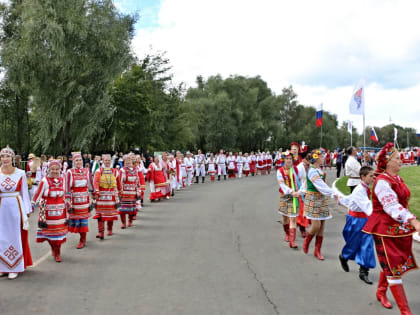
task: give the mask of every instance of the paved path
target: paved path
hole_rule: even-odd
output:
[[[194,185],[186,191],[179,192],[173,200],[152,204],[147,202],[134,227],[122,231],[118,222],[115,235],[102,241],[95,239],[96,229],[95,221],[90,223],[87,247],[81,250],[74,249],[79,239],[76,235],[71,235],[64,247],[61,264],[55,263],[50,255],[47,244],[35,244],[33,230],[31,239],[34,258],[39,264],[14,281],[0,278],[0,314],[180,314],[202,315],[209,314],[259,314],[399,314],[396,306],[390,311],[383,309],[374,298],[378,276],[378,268],[370,274],[375,283],[372,287],[358,280],[358,266],[350,262],[351,273],[343,273],[336,257],[344,243],[340,234],[345,221],[345,210],[336,206],[332,203],[334,218],[327,222],[323,253],[326,258],[323,262],[316,260],[312,254],[313,243],[307,256],[301,251],[302,237],[298,236],[299,251],[289,249],[283,238],[282,226],[276,221],[281,220],[276,212],[278,197],[274,175],[230,181]],[[405,277],[407,293],[413,314],[420,314],[420,302],[418,295],[420,288],[420,272],[414,271]]]

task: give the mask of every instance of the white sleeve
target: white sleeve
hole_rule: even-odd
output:
[[[282,190],[285,195],[291,194],[293,193],[293,189],[287,186],[284,181],[283,177],[280,171],[277,171],[277,179],[279,186]]]
[[[28,185],[25,172],[23,171],[22,170],[21,175],[22,184],[21,195],[22,199],[25,213],[25,215],[30,214],[32,211],[32,206],[30,201],[28,189]]]
[[[331,196],[331,197],[335,195],[335,194],[334,190],[329,187],[320,176],[317,171],[309,171],[308,173],[308,177],[311,181],[317,190],[324,195]]]
[[[42,168],[40,167],[38,167],[36,171],[35,183],[39,184],[41,182],[42,178]]]
[[[408,220],[415,219],[417,218],[407,209],[402,206],[398,201],[398,197],[394,191],[391,188],[389,184],[386,180],[378,180],[375,187],[375,193],[377,196],[379,201],[383,207],[384,211],[395,220],[402,224],[408,224]]]

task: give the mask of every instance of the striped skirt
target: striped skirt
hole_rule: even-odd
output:
[[[297,212],[294,211],[293,204],[293,198],[289,195],[281,195],[280,197],[278,213],[281,214],[281,215],[289,217],[297,217],[299,213],[299,206],[297,206],[296,211]]]
[[[324,220],[331,219],[332,217],[328,208],[327,200],[325,196],[318,192],[307,191],[305,195],[304,210],[304,214],[308,219],[315,220]]]

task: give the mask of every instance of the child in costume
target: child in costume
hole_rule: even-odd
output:
[[[375,180],[374,170],[371,167],[365,166],[360,169],[361,182],[353,191],[351,195],[345,197],[339,198],[339,204],[346,206],[349,211],[347,217],[345,226],[343,230],[343,234],[346,244],[343,248],[339,258],[342,267],[345,272],[349,272],[348,260],[354,260],[360,265],[359,274],[359,278],[367,284],[372,284],[368,277],[370,269],[376,267],[374,248],[374,244],[372,235],[361,232],[372,212],[371,191],[369,187]]]

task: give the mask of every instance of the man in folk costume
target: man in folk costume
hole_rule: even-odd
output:
[[[216,159],[216,161],[218,168],[218,181],[220,181],[220,176],[223,175],[224,175],[224,180],[226,180],[226,156],[223,151],[222,149],[221,149]]]
[[[159,156],[156,155],[153,162],[149,165],[149,169],[147,174],[147,178],[150,184],[150,198],[149,196],[150,201],[160,201],[161,198],[169,199],[169,196],[167,196],[166,187],[166,178],[164,174],[163,166],[159,159]]]
[[[305,177],[300,174],[296,166],[293,166],[293,157],[291,152],[287,151],[283,153],[284,166],[277,170],[277,180],[280,187],[279,189],[280,195],[279,213],[283,216],[283,226],[285,234],[285,241],[289,242],[290,248],[298,249],[295,242],[296,236],[296,222],[300,209],[299,202],[298,200],[305,191],[300,190],[298,183],[304,181]]]
[[[140,182],[138,174],[138,170],[134,168],[133,164],[133,160],[131,155],[123,155],[124,167],[121,168],[119,172],[118,179],[121,189],[119,193],[120,201],[120,207],[119,212],[122,224],[120,229],[125,229],[127,226],[126,220],[127,214],[129,219],[128,223],[128,227],[132,227],[132,222],[136,215],[138,210],[137,206],[137,202],[140,198],[141,193],[141,189]]]
[[[91,212],[90,204],[89,191],[93,191],[91,175],[89,168],[84,168],[82,156],[80,152],[74,152],[72,155],[73,167],[67,171],[66,178],[66,197],[69,203],[71,201],[71,207],[69,211],[69,216],[68,229],[70,233],[80,233],[80,241],[76,248],[80,249],[86,246],[86,235],[89,230],[88,227],[88,220],[90,216],[90,210]]]
[[[216,173],[217,173],[216,168],[217,165],[216,160],[214,157],[213,153],[211,153],[209,159],[208,157],[206,164],[207,162],[208,168],[208,173],[212,182],[214,182]]]
[[[244,156],[243,158],[242,152],[239,152],[239,154],[236,158],[236,162],[238,175],[238,178],[240,178],[242,177],[244,161]]]
[[[269,151],[267,151],[266,156],[266,168],[269,175],[271,173],[272,165],[273,167],[273,162],[272,157]]]
[[[169,171],[169,167],[168,162],[169,162],[168,158],[168,154],[167,152],[163,152],[162,155],[162,157],[160,161],[165,178],[166,183],[165,190],[165,196],[168,200],[170,198],[171,194],[170,176]]]
[[[234,156],[233,157],[232,152],[229,152],[229,155],[226,160],[228,172],[229,175],[227,176],[230,178],[234,178],[236,177],[235,172],[236,174],[236,160]]]
[[[113,222],[118,219],[118,215],[119,215],[117,206],[119,202],[118,192],[121,190],[121,186],[118,180],[118,175],[119,171],[115,168],[111,168],[111,154],[103,154],[102,157],[103,166],[97,169],[94,175],[93,184],[95,193],[94,194],[96,201],[96,213],[93,218],[98,220],[98,233],[96,237],[102,240],[104,239],[105,223],[106,221],[107,223],[108,236],[112,236]]]
[[[205,167],[206,162],[206,158],[205,156],[200,149],[199,149],[195,158],[195,171],[196,181],[195,183],[199,184],[199,178],[201,175],[202,179],[202,183],[204,183],[205,179],[206,172]]]
[[[300,173],[305,175],[305,180],[299,184],[302,186],[302,191],[306,191],[306,176],[311,163],[311,153],[306,150],[298,155],[300,156],[298,157],[293,157],[295,162],[296,161],[301,160],[301,161],[297,166],[298,169]],[[301,206],[301,210],[297,219],[297,225],[301,233],[301,235],[304,239],[306,236],[306,229],[309,225],[310,224],[310,220],[309,220],[305,217],[303,209],[304,209],[304,197],[302,196],[299,200]],[[296,152],[296,150],[293,151]]]
[[[188,156],[184,159],[186,167],[187,175],[187,184],[189,187],[192,183],[193,178],[194,164],[195,162],[192,156],[192,153],[188,151],[187,150],[186,156]]]
[[[42,179],[34,196],[32,202],[34,208],[36,204],[40,205],[38,226],[36,239],[37,243],[48,241],[52,251],[52,255],[56,262],[61,262],[61,246],[66,240],[68,229],[66,220],[67,218],[67,211],[69,204],[65,199],[65,195],[66,191],[65,186],[65,180],[61,175],[61,163],[57,160],[51,160],[49,163],[47,176]]]
[[[0,151],[1,164],[0,179],[0,273],[0,277],[8,275],[9,280],[15,279],[19,274],[24,272],[27,267],[32,265],[32,259],[29,246],[28,235],[29,222],[28,219],[33,210],[30,202],[25,171],[17,168],[13,167],[13,161],[15,154],[11,148],[7,147]]]
[[[175,194],[175,189],[177,189],[177,162],[173,155],[171,154],[168,159],[168,171],[170,180],[171,192],[171,196],[174,196]]]
[[[257,158],[253,151],[252,151],[250,155],[250,172],[252,176],[255,176],[257,170],[256,165],[257,167]]]

